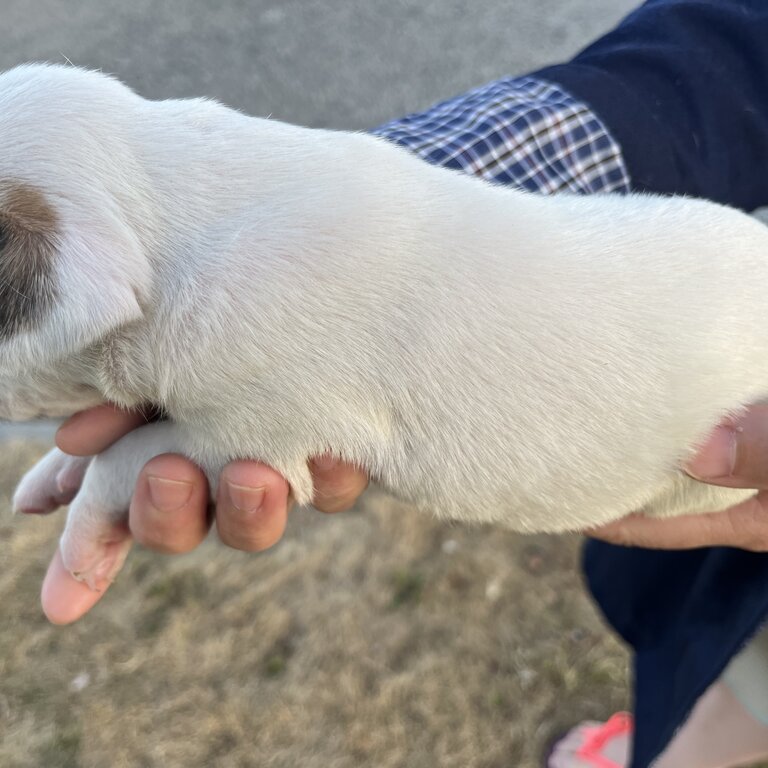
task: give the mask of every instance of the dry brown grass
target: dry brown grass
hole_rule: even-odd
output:
[[[169,558],[137,550],[105,601],[88,618],[69,628],[52,628],[40,615],[37,591],[63,518],[13,520],[7,513],[9,495],[20,474],[41,452],[39,444],[17,443],[4,449],[0,463],[0,541],[4,562],[0,577],[3,622],[0,626],[0,767],[5,768],[360,768],[536,768],[548,740],[577,719],[604,716],[627,704],[625,652],[602,626],[582,588],[577,566],[578,540],[564,537],[521,537],[497,530],[444,525],[417,515],[377,491],[368,492],[358,511],[331,518],[307,510],[294,513],[284,543],[259,557],[233,552],[211,541],[189,556]]]

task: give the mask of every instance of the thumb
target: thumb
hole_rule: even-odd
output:
[[[693,459],[685,466],[685,471],[696,479],[721,486],[766,489],[768,485],[768,403],[753,406],[735,420],[723,423],[715,429]]]

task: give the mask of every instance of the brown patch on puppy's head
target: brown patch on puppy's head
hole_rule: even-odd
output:
[[[56,294],[53,275],[56,240],[57,218],[53,209],[38,189],[17,181],[0,181],[0,339],[6,339],[17,332],[33,329],[52,305]]]

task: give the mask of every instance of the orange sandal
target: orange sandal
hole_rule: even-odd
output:
[[[605,723],[582,725],[557,742],[550,751],[545,763],[546,768],[625,768],[625,765],[621,765],[605,755],[614,740],[632,733],[634,725],[631,714],[622,712],[614,715]],[[578,734],[578,738],[571,744],[565,745],[566,740],[569,740]]]

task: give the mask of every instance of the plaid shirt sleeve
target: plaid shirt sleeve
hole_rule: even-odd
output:
[[[461,170],[495,182],[515,185],[530,191],[546,194],[566,191],[584,194],[599,192],[629,192],[630,182],[620,148],[600,119],[584,104],[553,83],[533,77],[511,77],[497,80],[417,113],[387,123],[373,130],[374,134],[391,140],[409,149],[430,163]]]

